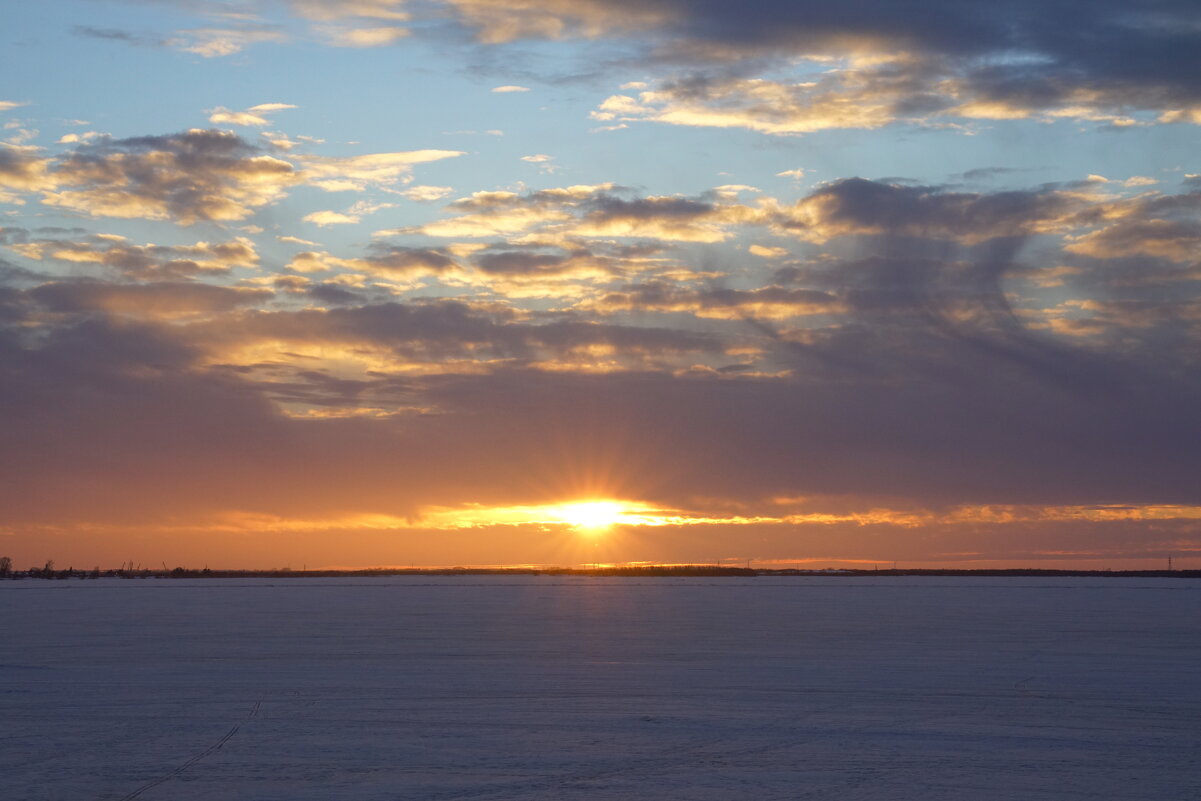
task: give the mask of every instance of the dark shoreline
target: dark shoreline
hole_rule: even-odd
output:
[[[379,568],[336,570],[306,570],[274,569],[270,570],[188,569],[180,567],[169,570],[130,569],[90,570],[42,570],[16,571],[3,578],[10,580],[36,579],[155,578],[328,578],[402,576],[477,576],[481,575],[633,577],[747,577],[770,576],[827,577],[890,577],[913,576],[950,577],[1072,577],[1201,578],[1201,570],[1073,570],[1028,568],[1008,569],[840,569],[818,570],[741,568],[707,565],[660,565],[640,567],[551,568],[474,568],[462,567],[440,568]]]

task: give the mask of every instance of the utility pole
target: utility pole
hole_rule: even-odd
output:
[[[1172,560],[1172,556],[1170,555],[1166,558],[1168,558],[1168,570],[1170,573],[1173,569]]]

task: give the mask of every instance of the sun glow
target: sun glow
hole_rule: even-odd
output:
[[[593,531],[604,530],[622,521],[626,509],[622,504],[612,501],[587,501],[560,505],[549,510],[553,516],[578,529]]]

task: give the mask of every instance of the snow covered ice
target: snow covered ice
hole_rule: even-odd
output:
[[[1201,799],[1201,581],[1115,578],[628,578],[475,576],[308,579],[0,581],[5,637],[0,663],[0,797],[10,801],[158,800],[638,799],[882,799],[1145,799]]]

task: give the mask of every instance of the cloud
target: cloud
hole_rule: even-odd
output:
[[[1079,522],[1081,544],[1130,538],[1129,551],[1147,542],[1141,535],[1190,515],[1163,504],[1196,504],[1197,443],[1190,432],[1199,393],[1194,381],[1153,370],[1128,376],[1127,391],[1075,395],[934,329],[883,328],[866,315],[840,336],[818,330],[789,375],[750,374],[746,344],[662,324],[638,326],[526,317],[515,311],[451,301],[361,304],[357,289],[336,285],[314,286],[312,298],[350,308],[261,311],[225,307],[225,296],[193,322],[200,300],[164,299],[167,325],[122,315],[120,301],[51,289],[17,297],[39,328],[0,328],[0,398],[10,424],[0,434],[8,459],[0,468],[6,525],[166,525],[182,516],[204,525],[232,509],[289,522],[370,514],[391,515],[388,537],[428,506],[514,506],[541,492],[551,501],[596,487],[698,517],[765,514],[786,521],[788,536],[828,546],[872,531],[891,540],[909,527],[944,544],[995,536],[999,553],[1013,553],[1015,537],[1060,544],[1076,536],[1047,528],[1047,521]],[[664,301],[681,300],[681,311],[724,308],[716,296],[686,295],[669,284]],[[738,290],[723,299],[731,313],[770,294]],[[721,371],[688,369],[735,349]],[[1121,534],[1097,534],[1126,521]],[[38,309],[52,309],[53,319],[37,319]],[[1114,510],[1115,497],[1136,509]]]
[[[787,6],[767,0],[726,7],[666,0],[633,8],[623,0],[601,0],[579,4],[528,2],[513,7],[498,0],[452,0],[466,22],[476,27],[484,41],[497,42],[529,37],[622,36],[641,46],[649,65],[675,65],[684,71],[652,86],[634,81],[623,85],[644,92],[611,96],[593,114],[602,121],[648,120],[680,125],[747,128],[778,136],[841,128],[876,128],[896,122],[941,124],[980,120],[1033,119],[1095,121],[1116,127],[1201,121],[1201,80],[1197,80],[1198,27],[1196,9],[1183,2],[1168,2],[1149,10],[1110,0],[1092,5],[1087,21],[1070,15],[1066,9],[1022,0],[1003,21],[974,7],[939,1],[930,19],[914,19],[899,0],[873,3],[870,14],[858,6],[819,9],[806,2]]]
[[[90,38],[123,43],[133,46],[143,46],[162,47],[167,45],[167,41],[160,37],[145,36],[130,31],[119,29],[77,25],[72,28],[72,32],[77,35]]]
[[[369,186],[389,186],[407,177],[411,172],[414,165],[465,155],[462,151],[427,149],[414,151],[371,154],[340,158],[313,156],[299,157],[306,183],[331,191],[361,190]]]
[[[453,216],[412,229],[376,232],[378,237],[414,232],[446,238],[539,237],[545,240],[628,238],[673,242],[719,243],[754,227],[819,245],[834,239],[853,236],[903,236],[935,240],[948,239],[970,245],[1007,238],[1065,234],[1091,223],[1098,214],[1117,216],[1124,207],[1082,186],[988,193],[961,192],[947,187],[880,182],[856,178],[825,184],[793,204],[762,196],[752,204],[739,202],[739,194],[758,190],[748,187],[719,187],[697,196],[631,196],[630,191],[610,185],[581,185],[519,193],[505,191],[479,192],[448,205]],[[753,244],[752,254],[777,258],[788,253]]]
[[[20,202],[19,196],[5,191],[27,192],[43,190],[54,186],[55,180],[49,171],[51,160],[43,155],[40,149],[33,147],[0,143],[0,202]]]
[[[241,27],[227,28],[204,27],[176,31],[173,36],[163,41],[165,46],[207,58],[215,58],[235,55],[251,45],[262,43],[284,43],[288,37],[281,31],[269,26],[246,25]]]
[[[1117,488],[1126,498],[1195,498],[1195,487],[1185,479],[1197,455],[1189,443],[1171,444],[1172,423],[1185,422],[1192,394],[1170,402],[1167,385],[1132,405],[1094,396],[1083,405],[1025,380],[990,361],[978,366],[976,392],[948,392],[945,384],[915,376],[873,393],[868,376],[833,382],[618,373],[600,377],[576,373],[503,368],[480,374],[434,375],[419,384],[381,376],[365,381],[338,380],[319,369],[257,384],[254,373],[203,368],[198,349],[181,344],[178,331],[124,326],[103,319],[64,325],[23,346],[24,360],[7,337],[0,358],[9,380],[0,385],[13,426],[5,428],[6,453],[42,457],[22,460],[25,472],[7,471],[4,488],[9,519],[45,518],[45,498],[63,492],[56,515],[127,521],[190,510],[287,508],[290,515],[339,506],[402,514],[418,505],[521,498],[520,484],[564,474],[578,466],[601,464],[618,488],[633,487],[665,504],[705,495],[750,501],[796,491],[833,496],[870,492],[938,507],[944,500],[1081,503]],[[239,313],[220,325],[188,332],[198,344],[210,330],[231,342],[280,341],[303,353],[308,343],[386,344],[408,358],[478,351],[490,355],[534,357],[544,347],[564,353],[597,344],[634,347],[702,345],[668,332],[575,325],[531,326],[494,319],[459,303],[267,314]],[[342,408],[431,406],[440,412],[403,427],[384,421],[328,426],[272,413],[260,392]],[[55,440],[42,427],[16,427],[33,419],[35,410],[58,421]],[[1163,428],[1148,432],[1143,423],[1156,408]],[[90,473],[101,485],[89,491],[83,478]],[[397,474],[413,478],[387,491]],[[106,454],[107,469],[95,472],[99,454]],[[1132,455],[1132,460],[1104,458],[1121,451]],[[140,493],[150,496],[143,504],[126,503]],[[822,454],[821,459],[798,459],[797,453]],[[91,414],[110,424],[87,425]],[[320,477],[305,467],[320,462]]]
[[[240,307],[259,305],[275,295],[268,289],[225,287],[186,282],[158,282],[124,285],[94,281],[60,281],[40,285],[29,292],[32,298],[50,311],[71,313],[102,311],[121,317],[156,319],[176,319],[225,312]]]
[[[59,157],[51,158],[28,146],[0,145],[0,188],[40,193],[41,203],[93,216],[171,220],[187,226],[199,221],[235,221],[247,218],[258,209],[280,200],[291,188],[304,183],[329,191],[360,191],[373,187],[387,188],[410,179],[414,165],[462,155],[461,151],[433,150],[368,154],[340,158],[306,155],[287,160],[263,153],[262,149],[229,131],[193,129],[181,133],[116,139],[106,135],[91,137]],[[389,205],[362,200],[343,216],[356,218]],[[242,113],[262,114],[281,109],[285,104],[262,104]]]
[[[103,135],[99,132],[95,131],[88,131],[80,133],[71,133],[63,135],[57,140],[56,144],[75,144],[84,143]]]
[[[415,519],[424,504],[517,506],[533,487],[603,461],[615,487],[673,510],[720,506],[751,516],[788,496],[820,499],[770,513],[794,534],[807,525],[973,527],[1036,521],[1118,524],[1089,505],[1196,504],[1201,288],[1195,264],[1201,199],[1191,181],[1174,194],[1097,180],[1011,191],[967,191],[960,186],[850,178],[820,185],[792,203],[731,185],[691,195],[641,193],[608,183],[470,194],[448,204],[444,218],[353,255],[269,230],[276,240],[307,247],[287,265],[296,274],[239,276],[262,262],[252,236],[157,246],[79,229],[5,229],[0,235],[13,260],[33,259],[44,272],[0,270],[0,401],[7,418],[0,444],[22,468],[0,466],[6,522],[49,519],[152,523],[181,513],[214,520],[224,510],[332,520],[347,509]],[[30,148],[11,151],[5,174],[41,193],[109,186],[175,206],[166,219],[183,219],[186,205],[140,172],[179,186],[237,185],[259,150],[230,133],[214,139],[144,138],[83,144],[56,160]],[[365,188],[404,186],[408,161],[386,162],[382,172],[352,159],[327,161],[316,175],[298,158],[278,190],[349,177]]]
[[[44,150],[27,138],[0,147],[0,200],[28,203],[27,229],[4,228],[0,276],[0,526],[42,552],[34,526],[114,532],[126,524],[162,543],[182,520],[232,528],[247,543],[256,520],[293,533],[308,525],[384,526],[374,544],[391,543],[430,506],[506,508],[603,490],[716,526],[742,525],[741,537],[863,550],[899,541],[923,552],[959,545],[1033,553],[1063,544],[1132,551],[1179,538],[1195,545],[1201,387],[1201,179],[1108,163],[1090,167],[1107,176],[1000,192],[979,184],[843,177],[776,136],[907,125],[986,134],[963,154],[1049,123],[1063,142],[1077,126],[1194,125],[1200,96],[1195,4],[1167,0],[1147,8],[1101,0],[1080,9],[1022,0],[996,8],[938,0],[921,15],[910,4],[718,3],[677,0],[463,0],[445,3],[282,2],[172,7],[213,14],[189,32],[154,39],[119,30],[88,33],[116,41],[190,49],[197,61],[272,41],[368,47],[416,37],[454,47],[464,24],[484,43],[592,37],[583,49],[472,46],[485,91],[571,60],[586,78],[621,63],[593,126],[720,126],[764,150],[750,160],[781,177],[779,197],[744,187],[634,189],[603,182],[532,189],[511,180],[557,162],[530,142],[508,156],[513,175],[450,188],[477,160],[419,167],[467,154],[453,149],[367,154],[270,130],[282,103],[210,108],[213,126],[252,125],[250,134],[200,130],[123,138],[78,129]],[[341,224],[362,224],[370,216],[390,238],[363,246]],[[304,238],[312,223],[331,226],[327,244]],[[273,28],[252,13],[300,17]],[[796,164],[819,163],[822,184]],[[996,168],[948,180],[995,178]]]
[[[403,10],[404,0],[286,0],[288,4],[297,15],[310,20],[327,22],[340,20],[349,17],[379,20],[387,22],[403,21],[409,19],[409,14]]]
[[[494,93],[515,93],[528,92],[531,90],[527,87],[514,85],[503,85],[492,88],[490,91]]]
[[[403,190],[399,190],[397,193],[412,201],[426,203],[435,201],[447,196],[453,192],[453,187],[418,185],[409,187]]]
[[[800,317],[835,314],[845,311],[845,306],[833,295],[824,291],[773,286],[760,287],[750,290],[720,289],[698,289],[663,283],[648,283],[624,288],[620,291],[606,294],[596,302],[596,308],[607,312],[633,310],[685,313],[704,318],[731,320],[757,319],[762,320],[782,320]]]
[[[1124,126],[1174,121],[1171,113],[1161,111],[1163,100],[1152,95],[1140,96],[1124,87],[1101,89],[1066,86],[1052,92],[1017,94],[1006,91],[995,78],[988,80],[981,74],[958,74],[947,69],[945,61],[924,60],[901,54],[860,66],[851,61],[831,69],[824,59],[810,63],[811,73],[798,80],[693,75],[677,80],[668,80],[635,96],[618,94],[605,99],[590,115],[598,121],[648,121],[695,127],[744,128],[772,135],[795,135],[835,129],[874,129],[901,122],[922,125],[962,125],[975,120],[1070,119]],[[1151,116],[1137,117],[1138,112],[1149,112]]]
[[[499,276],[550,275],[561,274],[573,269],[577,255],[569,253],[543,252],[531,250],[484,251],[473,259],[474,266],[485,273]]]
[[[581,185],[560,189],[545,190],[523,195],[508,191],[481,191],[455,201],[447,207],[453,212],[459,212],[458,216],[421,226],[419,231],[432,236],[445,237],[479,237],[518,232],[545,222],[566,220],[570,215],[560,207],[576,204],[585,197],[605,187]],[[378,237],[407,232],[405,231],[380,231]]]
[[[298,179],[292,164],[261,153],[232,133],[194,129],[177,134],[116,139],[104,136],[69,153],[56,163],[53,176],[57,189],[43,193],[42,203],[101,217],[174,219],[186,226],[200,220],[243,220],[255,209],[281,197]]]
[[[1158,219],[1139,219],[1122,221],[1073,238],[1065,248],[1069,252],[1104,259],[1138,256],[1145,256],[1183,263],[1201,263],[1201,220],[1181,221]]]
[[[1131,8],[1128,3],[1106,0],[1092,4],[1086,20],[1064,6],[1017,0],[1003,19],[976,6],[937,0],[927,15],[916,16],[902,0],[879,0],[868,11],[858,5],[830,7],[760,0],[735,5],[664,0],[633,4],[626,0],[446,0],[442,5],[483,44],[501,44],[521,39],[616,38],[649,65],[679,68],[679,75],[658,82],[626,81],[622,87],[646,90],[637,96],[615,95],[596,112],[603,119],[746,128],[772,134],[791,134],[845,127],[873,128],[899,121],[933,124],[952,121],[1025,119],[1094,121],[1115,126],[1201,122],[1200,36],[1196,8],[1185,0],[1166,0],[1152,8]],[[387,0],[290,0],[289,13],[307,21],[316,37],[333,46],[376,47],[410,35],[404,3]],[[231,14],[224,10],[211,18],[237,21],[179,31],[161,43],[207,57],[231,55],[254,43],[286,40],[283,30],[249,13]],[[140,43],[147,38],[123,30],[84,28],[81,34]]]
[[[311,353],[310,368],[335,369],[345,376],[356,365],[364,376],[432,376],[489,372],[516,364],[547,372],[614,372],[721,350],[721,342],[710,335],[666,329],[571,320],[529,321],[510,308],[494,304],[474,304],[444,299],[409,303],[384,303],[337,309],[238,313],[217,323],[204,323],[196,330],[223,363],[246,364],[287,360]]]
[[[547,174],[553,174],[560,171],[561,167],[554,163],[554,157],[544,154],[535,154],[521,157],[521,161],[537,165],[540,172]]]
[[[27,105],[29,103],[13,101],[0,101],[0,112],[8,111],[12,109]]]
[[[293,13],[313,23],[312,30],[327,44],[337,47],[364,48],[386,46],[410,35],[410,30],[395,23],[407,21],[411,16],[403,9],[403,0],[286,0]]]
[[[79,35],[141,46],[168,47],[208,58],[233,56],[257,43],[285,43],[290,39],[284,24],[268,23],[257,13],[259,4],[248,4],[245,11],[204,3],[186,5],[211,21],[210,25],[178,30],[165,37],[148,36],[121,29],[76,26],[74,30]],[[389,0],[285,0],[284,4],[291,15],[307,21],[309,32],[324,44],[335,47],[376,47],[390,44],[409,35],[410,31],[397,23],[407,21],[410,15],[402,9],[403,3]]]
[[[776,231],[819,243],[841,236],[890,234],[929,238],[948,238],[975,244],[990,239],[1022,236],[1060,230],[1074,214],[1089,205],[1089,197],[1077,193],[1055,189],[990,193],[953,192],[941,187],[895,184],[851,178],[825,185],[791,206],[774,205],[771,224]]]
[[[647,3],[632,5],[624,3],[617,7],[603,0],[516,0],[507,4],[495,0],[449,0],[449,4],[466,24],[476,29],[479,41],[494,44],[525,38],[541,38],[558,39],[576,36],[595,37],[617,30],[634,30],[652,25],[667,18],[660,3]]]
[[[393,203],[375,203],[367,201],[359,201],[352,206],[344,213],[325,210],[311,213],[302,217],[303,221],[313,223],[321,227],[337,224],[351,224],[360,222],[363,217],[380,210],[395,207]]]
[[[430,236],[475,238],[513,235],[527,231],[538,231],[543,237],[573,237],[596,238],[619,237],[650,238],[675,241],[716,242],[730,238],[729,226],[755,218],[757,211],[732,201],[734,196],[725,190],[714,190],[706,197],[657,196],[625,198],[628,191],[608,184],[550,188],[522,194],[507,191],[479,192],[451,203],[448,208],[459,215],[426,224],[415,230]],[[384,236],[402,232],[381,230],[377,235]]]
[[[38,336],[29,337],[11,327],[11,316],[0,327],[0,370],[7,379],[0,384],[0,403],[5,407],[8,423],[0,432],[0,444],[9,455],[22,454],[27,466],[18,472],[9,461],[1,467],[7,526],[19,521],[128,520],[165,513],[169,509],[198,511],[209,506],[223,490],[237,491],[239,469],[224,461],[232,454],[250,455],[270,443],[282,444],[274,411],[235,378],[196,368],[197,350],[180,339],[178,331],[158,324],[119,320],[98,312],[39,329]],[[56,507],[51,500],[60,493],[62,502]],[[43,460],[32,470],[35,453]]]
[[[301,220],[312,223],[322,227],[339,224],[350,224],[359,222],[360,218],[343,213],[326,210],[314,212],[306,215]]]
[[[641,92],[637,96],[613,95],[606,99],[591,114],[593,119],[606,122],[647,120],[670,124],[699,127],[746,128],[768,134],[798,134],[838,128],[878,128],[901,119],[915,119],[948,104],[925,102],[926,107],[911,114],[902,108],[914,91],[909,76],[882,75],[880,70],[859,71],[833,71],[812,80],[789,83],[758,78],[704,79],[697,77],[678,82],[669,82],[656,89]]]
[[[235,268],[256,269],[259,265],[259,256],[252,241],[242,236],[223,242],[200,241],[190,245],[135,244],[120,236],[108,234],[73,236],[77,232],[69,232],[56,236],[31,236],[24,230],[4,229],[6,233],[0,240],[11,249],[26,258],[39,261],[53,260],[66,263],[102,265],[129,279],[161,281],[206,275],[224,274]]]
[[[265,115],[281,110],[294,109],[295,105],[279,103],[266,103],[253,106],[243,111],[236,112],[220,106],[210,110],[209,122],[216,124],[229,124],[243,126],[263,126],[271,124]]]
[[[277,240],[282,242],[316,247],[317,243],[312,241],[303,239],[289,235],[277,236]]]
[[[318,29],[326,36],[328,43],[336,47],[357,48],[366,48],[386,46],[410,35],[410,31],[406,28],[397,26],[377,26],[362,28],[346,28],[327,26]]]
[[[608,236],[641,237],[681,241],[712,242],[722,241],[730,236],[725,224],[737,221],[743,211],[753,214],[749,209],[707,198],[697,199],[674,196],[652,196],[627,200],[617,196],[597,193],[584,204],[587,211],[572,229],[575,234],[586,236]]]
[[[648,267],[648,263],[625,257],[604,246],[590,247],[579,243],[559,246],[532,242],[528,244],[504,243],[481,247],[468,253],[460,251],[460,263],[455,271],[440,279],[445,283],[464,286],[514,305],[552,301],[560,310],[586,311],[595,295],[605,286],[627,274],[635,274]]]
[[[455,261],[451,255],[440,249],[378,246],[370,256],[359,258],[342,258],[323,251],[308,251],[296,254],[288,264],[289,269],[302,273],[325,272],[340,269],[351,270],[389,278],[411,279],[445,272],[455,265]]]

